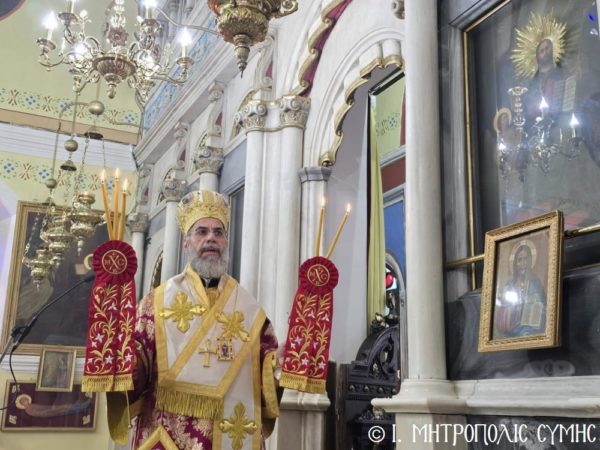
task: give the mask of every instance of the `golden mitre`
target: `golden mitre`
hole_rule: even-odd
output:
[[[228,229],[230,216],[230,209],[226,198],[221,194],[216,192],[205,190],[200,190],[186,194],[179,203],[176,215],[179,226],[183,234],[186,234],[195,222],[203,218],[214,218],[220,220],[223,224],[225,229]]]

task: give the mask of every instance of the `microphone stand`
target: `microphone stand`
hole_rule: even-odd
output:
[[[8,352],[9,348],[11,348],[11,354],[15,351],[29,333],[43,312],[55,304],[79,286],[94,280],[95,276],[94,272],[90,271],[77,283],[54,299],[44,304],[32,317],[26,325],[22,326],[15,326],[12,330],[3,350],[0,356],[0,363],[2,362]]]

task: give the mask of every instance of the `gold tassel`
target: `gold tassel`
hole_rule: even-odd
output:
[[[326,380],[320,379],[307,378],[306,392],[313,393],[325,393],[326,389]]]
[[[263,409],[264,417],[275,418],[279,416],[279,404],[275,387],[274,368],[276,365],[276,352],[274,351],[266,354],[263,364],[262,376],[263,386],[263,393],[265,401],[265,406]]]
[[[126,375],[109,375],[93,376],[87,375],[82,377],[82,392],[103,392],[124,391],[133,390],[133,379],[131,374]]]
[[[156,405],[158,409],[177,414],[212,420],[221,420],[223,417],[223,409],[224,405],[223,398],[214,398],[171,390],[158,386],[156,393]]]
[[[128,441],[130,424],[129,419],[127,394],[120,392],[107,392],[106,396],[107,400],[107,417],[110,435],[113,440],[121,445],[126,445]]]
[[[113,375],[106,375],[102,376],[83,376],[82,383],[82,392],[109,392],[113,390],[114,379]]]
[[[283,387],[300,391],[304,391],[306,389],[307,381],[307,377],[303,375],[289,374],[291,373],[284,372],[281,376],[279,384],[282,388]]]

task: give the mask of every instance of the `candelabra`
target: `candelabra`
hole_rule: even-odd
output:
[[[529,164],[539,167],[545,174],[550,171],[552,159],[558,154],[570,159],[577,157],[580,153],[583,146],[579,121],[574,112],[571,114],[569,122],[565,124],[565,114],[548,113],[549,105],[543,96],[539,105],[540,115],[536,117],[531,127],[526,129],[527,121],[524,114],[523,96],[528,92],[527,88],[520,86],[509,88],[508,93],[511,99],[511,110],[499,111],[495,125],[497,133],[498,164],[502,177],[507,178],[512,172],[517,172],[520,180],[524,182],[526,170]],[[512,120],[502,121],[503,115],[508,118],[512,116]]]

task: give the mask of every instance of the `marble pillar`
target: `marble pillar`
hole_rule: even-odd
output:
[[[242,243],[240,267],[240,284],[244,287],[253,295],[257,296],[258,288],[259,265],[257,260],[260,250],[260,240],[262,201],[262,189],[264,146],[267,107],[263,102],[256,100],[250,102],[244,109],[236,114],[236,121],[240,121],[244,127],[247,135],[246,142],[247,147],[244,202],[243,238]]]
[[[403,44],[406,71],[406,121],[406,227],[408,370],[408,378],[402,383],[400,394],[390,399],[373,400],[373,404],[395,413],[398,433],[411,435],[415,426],[440,423],[465,423],[464,416],[442,416],[448,411],[456,411],[460,404],[456,396],[453,384],[446,379],[446,368],[443,279],[441,170],[440,166],[438,74],[437,0],[405,0],[406,38]],[[446,449],[446,442],[404,439],[396,445],[396,449]],[[457,448],[466,448],[463,442]]]
[[[297,174],[302,164],[302,149],[304,128],[307,119],[310,106],[310,99],[299,96],[283,96],[279,101],[279,120],[281,131],[279,167],[270,176],[279,178],[277,211],[278,209],[277,238],[278,246],[271,246],[271,251],[277,262],[277,274],[274,292],[279,301],[275,301],[276,309],[276,314],[273,320],[279,326],[283,325],[284,330],[278,330],[278,337],[283,340],[287,333],[288,314],[297,286],[298,271],[300,256],[299,252],[301,203],[301,184]]]
[[[145,258],[145,238],[149,222],[148,218],[148,214],[137,212],[128,216],[127,224],[131,232],[132,241],[131,239],[132,246],[135,251],[137,259],[137,268],[135,276],[136,295],[139,300],[143,295],[142,277]]]
[[[185,193],[186,185],[185,180],[177,177],[165,179],[161,187],[161,191],[165,197],[166,205],[166,211],[164,233],[164,243],[162,267],[161,279],[161,283],[178,273],[177,267],[179,251],[180,234],[176,217],[177,205]]]

